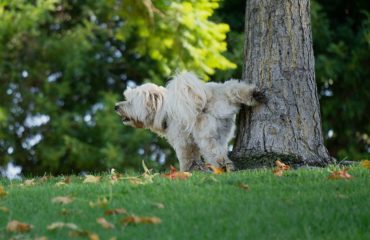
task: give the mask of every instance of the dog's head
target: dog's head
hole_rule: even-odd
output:
[[[126,100],[116,103],[115,108],[116,113],[122,118],[123,124],[131,126],[137,128],[148,128],[153,124],[154,118],[158,110],[162,107],[165,89],[165,88],[156,85],[154,84],[148,83],[132,89],[127,87],[123,94]]]

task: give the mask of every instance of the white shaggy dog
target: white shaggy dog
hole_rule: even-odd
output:
[[[187,72],[175,76],[168,84],[166,88],[149,83],[145,84],[133,89],[128,88],[124,93],[126,100],[116,104],[115,110],[120,116],[124,124],[139,128],[146,128],[166,138],[176,152],[180,165],[180,171],[188,171],[201,167],[199,163],[202,157],[208,163],[216,167],[225,167],[229,171],[234,169],[233,164],[227,156],[227,145],[233,134],[235,117],[242,104],[249,106],[255,106],[266,99],[262,91],[257,90],[255,86],[234,80],[230,80],[223,83],[203,83],[192,73]]]

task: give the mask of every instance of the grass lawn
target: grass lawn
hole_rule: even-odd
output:
[[[54,178],[43,181],[35,178],[35,185],[22,186],[20,181],[0,180],[0,184],[5,190],[6,196],[0,197],[0,239],[33,239],[44,236],[48,239],[70,239],[70,230],[66,228],[58,229],[53,231],[47,230],[47,226],[55,222],[75,223],[78,227],[81,235],[72,239],[88,239],[85,233],[94,233],[101,239],[164,239],[334,239],[370,239],[370,171],[357,165],[348,171],[354,177],[349,180],[328,180],[328,176],[334,167],[322,169],[303,169],[287,171],[281,178],[272,174],[271,169],[243,171],[218,175],[208,173],[197,173],[185,180],[169,180],[158,175],[154,177],[152,183],[135,185],[136,180],[120,180],[112,185],[109,174],[103,175],[99,183],[83,183],[83,178],[73,177],[71,183],[61,186],[55,185],[62,178]],[[130,215],[156,217],[162,219],[160,224],[122,224],[121,220]],[[10,220],[16,220],[33,225],[33,229],[26,233],[10,233],[5,229]],[[73,198],[73,202],[66,204],[52,203],[52,199],[57,196],[68,196]],[[105,215],[104,210],[123,208],[129,213],[118,215]],[[112,229],[105,229],[95,220],[102,217],[116,226]],[[108,200],[108,203],[96,203],[99,198]],[[250,189],[243,189],[247,185]],[[90,203],[97,205],[92,207]]]

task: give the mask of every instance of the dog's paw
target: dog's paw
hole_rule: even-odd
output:
[[[266,96],[266,89],[255,89],[252,94],[254,100],[259,103],[267,103],[268,99]]]

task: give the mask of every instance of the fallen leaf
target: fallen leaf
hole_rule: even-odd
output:
[[[7,194],[2,186],[0,186],[0,198],[3,197],[5,197]]]
[[[289,170],[290,168],[290,166],[285,164],[279,160],[275,161],[276,168],[277,167],[280,169],[285,170]]]
[[[60,181],[55,184],[57,186],[63,186],[71,183],[72,181],[72,179],[69,175],[68,177]]]
[[[34,186],[35,184],[35,179],[28,179],[24,181],[23,184],[25,186]]]
[[[0,207],[0,212],[7,213],[9,212],[9,209],[5,207]]]
[[[113,167],[110,172],[110,179],[112,180],[110,180],[112,184],[113,184],[119,181],[119,180],[122,176],[123,175],[117,172],[116,171]]]
[[[44,236],[40,236],[42,237],[35,237],[34,240],[47,240],[48,238]]]
[[[342,194],[338,194],[337,193],[336,198],[341,199],[348,199],[349,197],[349,196]]]
[[[44,182],[48,181],[54,177],[50,175],[45,175],[39,179],[40,182]]]
[[[193,175],[191,174],[193,173],[187,172],[178,172],[176,168],[172,166],[170,167],[171,169],[170,173],[164,174],[162,174],[162,177],[167,178],[173,180],[177,179],[182,180],[184,180]]]
[[[247,184],[243,183],[239,183],[238,186],[238,187],[247,191],[251,190],[250,189],[250,188]]]
[[[144,174],[151,175],[151,170],[148,169],[143,159],[142,161],[142,165],[144,170]]]
[[[89,202],[89,206],[93,208],[95,207],[99,207],[103,208],[107,207],[107,206],[109,202],[109,200],[105,197],[101,198],[99,197],[95,202],[91,201]]]
[[[104,211],[104,214],[107,215],[115,215],[126,214],[127,212],[127,210],[123,208],[119,208],[117,209],[113,209]]]
[[[362,161],[361,161],[360,165],[365,168],[369,170],[370,170],[370,160],[364,160]]]
[[[207,167],[212,170],[213,173],[216,174],[221,174],[225,173],[225,169],[221,167],[216,167],[210,164],[207,164]]]
[[[161,219],[157,217],[141,217],[133,216],[129,216],[125,218],[120,221],[124,224],[157,224],[161,223]]]
[[[96,220],[98,224],[99,223],[103,228],[107,229],[110,229],[115,227],[112,223],[108,222],[105,218],[101,217]]]
[[[73,202],[73,198],[72,198],[68,196],[57,196],[59,197],[54,197],[52,200],[53,203],[68,204],[72,202]]]
[[[285,164],[279,160],[276,160],[275,163],[276,167],[273,170],[273,174],[277,176],[281,176],[283,175],[284,171],[286,171],[290,169],[290,166]]]
[[[25,223],[20,222],[15,220],[8,222],[7,226],[6,228],[8,232],[15,232],[20,233],[29,232],[33,227],[33,225]]]
[[[274,169],[273,170],[273,174],[280,177],[281,175],[282,177],[283,173],[284,170],[276,168]]]
[[[130,184],[135,185],[144,185],[150,183],[152,183],[152,180],[150,179],[142,179],[138,177],[126,177],[121,179],[129,181]]]
[[[47,230],[52,231],[57,229],[68,228],[66,229],[76,230],[80,228],[76,225],[77,224],[72,223],[56,222],[53,223],[47,226]]]
[[[90,233],[88,236],[89,240],[99,240],[100,239],[98,235],[94,233]]]
[[[165,207],[164,204],[160,203],[153,203],[152,205],[157,208],[162,209],[166,208]]]
[[[334,180],[343,179],[348,180],[352,178],[352,176],[346,171],[350,170],[347,168],[345,169],[340,170],[336,171],[333,171],[328,177],[328,179]]]
[[[86,175],[84,180],[83,183],[96,183],[100,182],[101,178],[101,176],[87,175]]]

